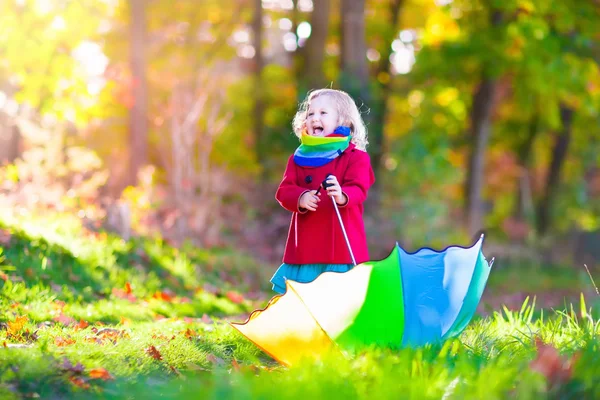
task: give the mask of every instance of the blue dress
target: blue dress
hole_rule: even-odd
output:
[[[353,264],[289,264],[283,263],[274,274],[270,281],[273,285],[273,290],[280,294],[284,294],[286,290],[286,286],[285,283],[286,279],[302,283],[308,283],[313,281],[321,274],[325,272],[346,272],[353,268]]]

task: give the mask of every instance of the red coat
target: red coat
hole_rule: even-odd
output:
[[[352,260],[331,199],[322,188],[317,210],[301,212],[298,207],[299,198],[306,191],[318,189],[319,185],[330,173],[336,176],[343,191],[348,196],[348,202],[343,206],[338,207],[357,263],[368,261],[369,257],[363,218],[364,203],[370,187],[375,181],[369,155],[365,152],[358,149],[352,144],[337,158],[322,167],[301,167],[294,163],[292,154],[289,159],[282,181],[276,193],[276,198],[283,208],[293,212],[283,259],[283,263],[296,264],[312,264],[316,263],[333,264],[351,264]]]

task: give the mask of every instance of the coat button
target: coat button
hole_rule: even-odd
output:
[[[309,175],[305,177],[305,183],[310,184],[312,181],[312,176]]]

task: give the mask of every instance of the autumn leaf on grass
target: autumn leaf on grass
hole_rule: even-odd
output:
[[[114,378],[106,369],[102,368],[96,368],[89,371],[89,375],[90,379],[100,379],[105,381],[110,380],[114,380]]]
[[[104,328],[97,331],[96,334],[97,338],[103,341],[106,340],[110,340],[114,345],[119,338],[129,338],[129,334],[127,332],[112,328]]]
[[[80,321],[75,327],[75,329],[76,331],[86,329],[89,325],[89,323],[87,321],[81,320]]]
[[[65,314],[61,311],[60,315],[57,316],[53,318],[53,320],[67,327],[71,325],[73,325],[77,324],[76,320],[73,318]]]
[[[152,337],[153,339],[166,340],[170,341],[175,339],[175,335],[173,335],[170,337],[167,336],[163,334],[157,333],[153,333]]]
[[[88,389],[90,388],[90,384],[86,382],[83,378],[77,376],[73,376],[68,379],[75,385],[83,389]]]
[[[14,321],[9,321],[7,324],[7,332],[9,336],[17,336],[22,330],[25,324],[28,320],[28,316],[17,316]]]
[[[75,342],[76,341],[69,337],[65,337],[67,338],[60,336],[54,338],[54,344],[58,347],[62,347],[71,345],[75,343]]]
[[[60,365],[60,369],[64,370],[66,372],[70,372],[77,375],[82,374],[85,368],[84,367],[81,363],[77,363],[76,365],[73,365],[70,360],[65,357],[62,364]]]
[[[52,305],[54,306],[52,307],[58,310],[62,310],[66,305],[66,303],[60,300],[55,300]]]
[[[168,302],[172,302],[175,296],[172,292],[166,290],[164,291],[160,291],[156,292],[153,296],[153,298],[160,300],[162,300]]]
[[[559,385],[568,382],[571,378],[573,365],[576,360],[576,356],[569,359],[561,357],[558,351],[555,347],[545,344],[538,338],[536,340],[537,356],[530,364],[530,368],[534,371],[538,372],[545,377],[550,386]]]
[[[228,291],[226,295],[228,299],[237,304],[239,304],[243,303],[244,299],[244,297],[240,294],[234,291]]]
[[[182,331],[183,334],[186,338],[191,340],[193,338],[198,334],[190,328],[188,328],[184,331]]]
[[[3,281],[7,281],[9,278],[7,274],[1,271],[0,272],[0,279],[5,280]]]
[[[7,246],[10,244],[12,234],[11,236],[11,234],[8,230],[2,229],[0,229],[0,245]]]
[[[206,357],[206,359],[214,365],[220,366],[221,365],[225,364],[225,361],[221,358],[218,357],[213,354],[208,354]]]
[[[151,357],[157,360],[162,360],[162,356],[161,354],[155,346],[152,345],[147,348],[146,348],[145,352]]]
[[[113,296],[124,299],[128,300],[131,302],[136,302],[137,300],[136,296],[132,294],[132,290],[131,286],[129,282],[127,282],[124,289],[113,288],[112,291]]]

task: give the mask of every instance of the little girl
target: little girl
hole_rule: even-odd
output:
[[[282,181],[276,193],[276,198],[283,208],[293,212],[282,264],[271,279],[274,292],[285,293],[285,279],[304,283],[313,281],[322,273],[328,271],[345,272],[353,267],[352,259],[332,201],[332,197],[338,207],[356,263],[364,262],[369,260],[363,217],[364,203],[369,189],[375,180],[369,156],[366,152],[367,132],[357,107],[349,95],[341,90],[321,89],[310,93],[299,109],[293,121],[294,131],[302,143],[289,159]],[[327,189],[317,190],[329,174]],[[323,193],[331,198],[323,197]]]

